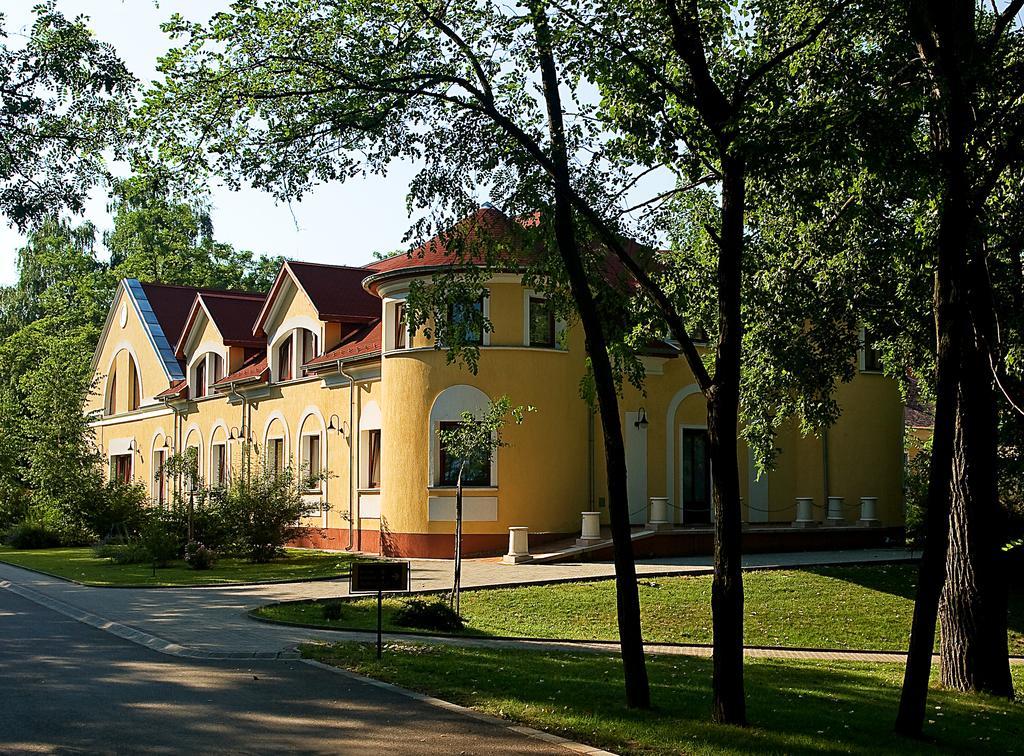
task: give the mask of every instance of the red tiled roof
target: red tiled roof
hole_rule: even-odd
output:
[[[169,388],[156,395],[155,399],[169,399],[176,398],[183,394],[187,391],[187,383],[184,379],[180,379],[171,382]]]
[[[266,294],[203,293],[199,295],[224,339],[226,345],[258,347],[265,345],[265,340],[253,336],[252,327],[266,299]]]
[[[461,264],[483,264],[489,250],[485,246],[476,243],[481,235],[485,234],[495,240],[514,240],[515,234],[523,226],[494,207],[485,206],[458,222],[449,230],[439,234],[411,251],[369,264],[365,267],[374,275],[410,269]]]
[[[328,265],[295,261],[289,261],[287,265],[311,300],[322,320],[349,322],[360,320],[367,321],[380,316],[381,301],[364,291],[361,284],[368,272],[363,268]]]
[[[238,370],[226,376],[214,384],[215,387],[225,387],[232,383],[265,382],[269,377],[269,370],[266,352],[259,352],[246,359]]]
[[[252,325],[263,306],[267,295],[203,290],[197,293],[190,308],[187,318],[176,342],[175,352],[179,359],[184,357],[187,338],[201,310],[205,308],[223,338],[224,344],[229,346],[258,347],[265,347],[265,339],[253,336]]]
[[[248,295],[243,292],[232,292],[201,288],[153,283],[140,283],[170,345],[176,344],[184,327],[197,293]]]
[[[318,367],[329,366],[337,361],[380,352],[382,347],[382,325],[380,319],[376,323],[359,328],[346,338],[338,345],[329,351],[309,361],[305,366],[314,369]]]

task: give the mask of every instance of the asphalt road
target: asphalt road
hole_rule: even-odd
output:
[[[564,749],[354,680],[294,661],[192,661],[163,656],[78,622],[0,589],[0,753],[42,752],[47,753],[281,753],[444,754],[567,754]]]

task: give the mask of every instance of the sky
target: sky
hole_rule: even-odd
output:
[[[371,261],[373,251],[391,251],[402,247],[402,238],[411,224],[405,206],[406,189],[415,171],[409,164],[396,164],[386,177],[376,176],[323,186],[292,206],[277,204],[267,193],[248,188],[235,193],[222,187],[211,186],[215,238],[241,249],[316,262],[360,265]],[[89,24],[99,39],[113,44],[131,71],[144,83],[156,78],[155,60],[171,45],[158,26],[174,12],[201,21],[230,4],[223,0],[58,0],[58,7],[70,18],[82,14],[90,18]],[[2,8],[9,45],[18,46],[18,34],[26,35],[33,17],[31,9],[39,0],[3,0]],[[25,239],[14,230],[0,223],[0,285],[16,281],[16,252]],[[94,222],[101,232],[112,227],[105,191],[94,191],[84,217]]]

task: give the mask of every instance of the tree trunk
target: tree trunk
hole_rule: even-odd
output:
[[[1012,698],[1014,694],[1009,662],[1007,605],[1008,587],[999,536],[1005,532],[1005,519],[999,503],[996,474],[997,430],[995,399],[986,357],[976,343],[965,345],[963,377],[957,405],[951,489],[950,539],[946,563],[946,580],[939,608],[941,631],[941,681],[944,686],[962,691],[980,691]]]
[[[908,5],[910,27],[921,57],[926,63],[932,76],[930,96],[935,107],[931,139],[940,171],[938,230],[935,246],[935,274],[933,297],[936,339],[936,394],[933,445],[925,512],[926,540],[919,569],[918,586],[903,684],[895,728],[901,735],[920,736],[923,727],[932,662],[938,607],[946,577],[952,469],[956,430],[956,406],[963,366],[963,349],[969,334],[968,314],[963,286],[966,272],[965,256],[976,219],[971,204],[966,152],[973,121],[973,110],[958,56],[973,46],[974,4],[961,0],[951,9],[938,9],[922,0],[911,0]]]
[[[615,569],[617,614],[627,705],[632,708],[648,708],[650,704],[649,682],[645,662],[640,617],[640,607],[628,512],[625,455],[615,382],[600,314],[593,297],[579,250],[571,207],[572,198],[570,176],[557,76],[544,9],[535,5],[532,13],[547,111],[552,161],[554,165],[554,222],[555,238],[585,334],[587,354],[590,358],[603,431],[607,474],[609,511]]]
[[[744,240],[745,168],[743,159],[726,154],[723,158],[722,227],[717,273],[719,298],[719,335],[715,363],[714,380],[707,399],[708,434],[713,486],[714,537],[714,573],[712,587],[713,655],[713,719],[717,722],[738,725],[747,724],[743,672],[743,636],[742,533],[737,450],[737,438],[742,326],[740,310],[742,253]]]

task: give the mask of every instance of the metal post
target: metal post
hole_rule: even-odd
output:
[[[379,589],[377,597],[377,658],[379,661],[382,657],[382,591]]]

